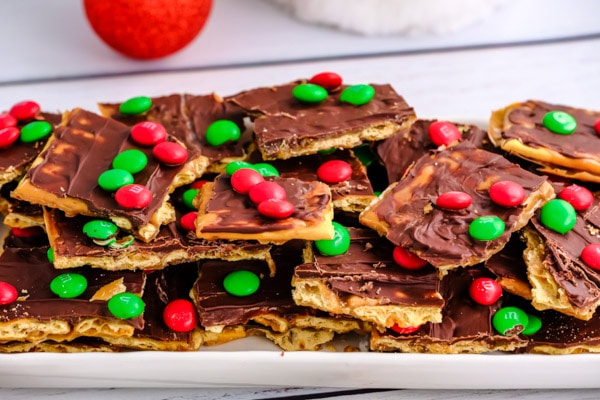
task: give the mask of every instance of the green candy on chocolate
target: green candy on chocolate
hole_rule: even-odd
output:
[[[327,98],[328,94],[326,89],[319,85],[308,83],[303,83],[294,87],[292,93],[293,97],[302,102],[307,103],[317,103],[321,102]]]
[[[121,169],[110,169],[103,172],[98,178],[98,185],[104,190],[109,192],[113,192],[126,185],[134,183],[134,178],[131,172]]]
[[[276,167],[268,163],[257,163],[253,165],[253,168],[260,173],[263,177],[274,176],[280,176],[280,174]]]
[[[91,220],[86,223],[83,227],[83,233],[92,239],[104,240],[108,239],[117,234],[119,228],[113,223],[109,221],[103,220]]]
[[[22,142],[29,143],[42,139],[49,135],[52,131],[52,125],[45,121],[33,121],[22,127],[20,133],[19,137]]]
[[[152,101],[149,97],[145,96],[137,96],[139,97],[134,97],[127,100],[120,105],[119,110],[120,113],[126,115],[137,115],[142,114],[148,111],[152,106]]]
[[[344,89],[340,95],[340,101],[351,104],[356,106],[360,106],[369,103],[373,98],[375,94],[375,89],[371,85],[365,84],[361,84],[350,86]]]
[[[230,176],[239,169],[244,168],[254,169],[254,168],[253,164],[243,161],[233,161],[227,164],[225,172]]]
[[[239,270],[230,273],[223,279],[223,285],[227,293],[239,297],[249,296],[257,291],[260,285],[260,278],[253,272],[245,270]]]
[[[54,252],[53,248],[49,247],[46,254],[47,256],[47,258],[50,263],[54,263],[55,259]]]
[[[57,276],[50,282],[50,288],[52,292],[61,298],[75,298],[84,293],[87,288],[87,279],[83,275],[76,273],[65,273]]]
[[[121,319],[128,319],[138,317],[144,312],[145,304],[143,300],[137,295],[133,293],[125,292],[113,296],[108,300],[107,306],[112,315]]]
[[[570,231],[576,225],[576,211],[570,203],[561,199],[553,199],[546,203],[540,210],[540,222],[546,227],[559,233],[564,234]]]
[[[193,201],[199,191],[199,189],[192,188],[187,190],[182,194],[182,201],[185,206],[186,207],[191,210],[195,210],[196,209],[193,204]]]
[[[538,332],[541,328],[542,327],[542,323],[540,318],[534,315],[530,314],[528,314],[528,323],[524,330],[521,333],[524,335],[529,336],[533,335]]]
[[[529,322],[529,317],[524,311],[516,307],[504,307],[495,312],[492,318],[492,322],[494,329],[504,336],[518,335],[526,328]]]
[[[577,122],[575,118],[571,115],[565,112],[561,111],[550,111],[544,115],[542,122],[545,127],[552,132],[563,135],[567,135],[572,134],[575,130],[577,126]]]
[[[469,226],[469,232],[470,236],[477,240],[486,241],[493,240],[499,237],[504,233],[505,229],[505,225],[503,220],[496,216],[483,216],[477,218],[473,220]]]
[[[219,146],[224,144],[228,142],[234,142],[240,140],[241,132],[239,126],[235,122],[228,120],[218,120],[209,125],[206,131],[206,141],[212,146]]]
[[[325,256],[332,256],[344,254],[348,251],[350,244],[350,236],[347,228],[337,222],[333,222],[334,232],[334,236],[332,239],[318,240],[314,241],[315,245],[320,253]]]
[[[136,149],[129,149],[121,152],[115,156],[112,163],[112,168],[117,169],[124,170],[133,174],[137,173],[141,171],[147,166],[148,160],[147,155],[140,150]]]
[[[369,167],[376,159],[376,155],[374,153],[371,149],[369,144],[364,144],[356,147],[352,149],[354,154],[361,162],[365,167]]]

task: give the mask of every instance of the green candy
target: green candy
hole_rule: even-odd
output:
[[[376,157],[371,149],[369,144],[363,144],[352,149],[354,154],[361,162],[365,167],[368,167],[375,161]]]
[[[375,94],[375,89],[371,85],[363,84],[356,85],[350,86],[344,89],[340,95],[340,101],[342,102],[349,103],[356,106],[360,106],[369,103],[373,98]]]
[[[253,272],[245,270],[240,270],[229,273],[223,280],[223,285],[227,293],[239,297],[249,296],[257,291],[260,285],[260,278]]]
[[[98,178],[98,185],[104,190],[109,192],[113,192],[126,185],[134,183],[134,178],[131,172],[121,169],[110,169],[103,172]]]
[[[552,132],[563,135],[567,135],[572,134],[575,130],[577,126],[577,122],[575,118],[571,115],[565,112],[561,111],[550,111],[544,115],[542,122],[545,127]]]
[[[328,155],[334,153],[337,149],[334,147],[332,147],[332,148],[320,150],[318,150],[318,154],[324,155]]]
[[[227,164],[225,172],[230,176],[239,169],[243,168],[247,168],[254,169],[254,168],[253,164],[243,161],[233,161]]]
[[[187,190],[182,194],[182,201],[187,208],[193,210],[197,209],[193,206],[193,201],[199,191],[199,189],[192,188]]]
[[[224,144],[228,142],[234,142],[239,140],[241,135],[240,129],[238,125],[232,121],[228,120],[218,120],[209,125],[206,131],[206,139],[208,143],[212,146],[219,146]]]
[[[83,227],[83,233],[92,239],[105,240],[110,238],[118,232],[119,228],[113,223],[109,221],[103,220],[91,220],[86,223]]]
[[[520,333],[527,336],[533,335],[539,331],[541,329],[542,325],[541,319],[534,315],[530,314],[528,314],[528,323],[524,330]]]
[[[307,103],[317,103],[321,102],[327,98],[328,94],[327,90],[321,86],[315,84],[307,83],[303,83],[295,86],[292,92],[293,97],[302,102]]]
[[[346,253],[349,248],[350,244],[350,236],[347,228],[336,222],[333,222],[334,232],[334,238],[327,240],[316,240],[314,243],[320,253],[325,256],[331,256],[340,255]]]
[[[108,243],[107,245],[109,248],[116,249],[121,249],[126,248],[133,244],[135,239],[133,235],[127,235],[117,240],[116,238]]]
[[[548,202],[541,208],[540,215],[540,220],[543,225],[550,229],[562,234],[569,232],[576,225],[576,211],[570,203],[561,199],[553,199]]]
[[[52,292],[61,298],[75,298],[84,293],[87,288],[87,280],[83,275],[76,273],[65,273],[57,276],[50,282],[50,288]]]
[[[145,308],[145,302],[137,295],[129,292],[125,292],[113,296],[109,300],[107,304],[109,310],[113,316],[122,319],[128,319],[137,317],[143,313]]]
[[[29,143],[42,139],[49,135],[52,131],[52,125],[45,121],[33,121],[22,127],[20,133],[20,139],[22,142]]]
[[[55,259],[54,252],[53,248],[49,247],[46,254],[47,256],[47,258],[50,263],[54,263]]]
[[[276,167],[268,163],[257,163],[253,165],[253,168],[260,173],[263,177],[274,176],[280,176],[280,174]]]
[[[112,163],[112,168],[117,169],[124,170],[133,174],[137,173],[143,170],[146,166],[148,162],[148,159],[145,153],[137,149],[129,149],[121,152],[115,156]]]
[[[477,240],[485,241],[492,240],[496,239],[504,233],[505,229],[505,225],[503,220],[498,217],[494,216],[483,216],[477,218],[473,220],[469,226],[469,232],[470,236]]]
[[[529,320],[527,313],[516,307],[505,307],[498,310],[492,317],[492,324],[495,330],[501,334],[506,336],[510,336],[519,334],[527,327]]]
[[[152,105],[152,101],[149,97],[143,96],[134,97],[127,100],[120,105],[119,110],[120,113],[126,115],[135,115],[142,114],[146,112],[150,109]]]

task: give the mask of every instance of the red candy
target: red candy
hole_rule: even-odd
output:
[[[198,213],[197,211],[192,211],[185,214],[181,217],[179,221],[181,228],[187,231],[194,231],[195,229],[195,223]]]
[[[401,247],[396,246],[393,251],[393,258],[396,263],[400,266],[405,268],[413,270],[422,268],[427,265],[427,261],[421,258],[415,254]]]
[[[160,162],[167,165],[172,166],[179,165],[183,163],[187,160],[188,154],[187,150],[183,146],[178,143],[174,142],[163,142],[154,146],[152,153],[155,158]]]
[[[284,188],[276,182],[268,181],[264,181],[255,185],[250,189],[248,194],[250,199],[253,203],[258,204],[269,199],[286,200],[287,195]]]
[[[10,109],[9,113],[15,118],[19,121],[24,121],[29,120],[35,117],[39,113],[40,109],[39,104],[33,101],[26,100],[28,101],[23,101],[16,104]]]
[[[403,335],[407,335],[415,332],[421,327],[420,325],[416,326],[405,327],[401,327],[396,324],[394,324],[390,329],[399,334]]]
[[[18,293],[15,287],[9,283],[0,280],[0,305],[6,305],[11,303],[17,299]]]
[[[453,124],[449,122],[443,121],[437,121],[432,123],[429,127],[428,131],[431,141],[437,146],[445,145],[446,147],[452,143],[461,139],[462,135],[459,129]]]
[[[322,181],[328,183],[337,183],[345,181],[349,179],[352,175],[352,168],[350,164],[342,160],[331,160],[324,163],[318,168],[317,173],[318,178]]]
[[[497,204],[506,207],[514,207],[522,204],[526,197],[525,189],[519,184],[513,181],[498,181],[490,186],[489,191],[489,195],[492,201]]]
[[[19,138],[20,134],[20,130],[15,127],[8,127],[0,129],[0,148],[5,148],[10,146]]]
[[[588,244],[582,251],[581,258],[585,264],[592,268],[596,270],[600,270],[600,244]]]
[[[240,168],[231,175],[231,184],[234,190],[239,193],[244,194],[248,194],[251,188],[255,185],[259,183],[264,181],[264,177],[260,173],[255,170],[248,168]]]
[[[342,78],[339,74],[332,72],[324,72],[314,75],[309,81],[309,83],[314,84],[321,86],[329,91],[336,89],[340,87],[342,83]]]
[[[470,195],[464,192],[458,191],[451,191],[440,194],[436,200],[436,205],[441,208],[452,210],[458,210],[466,208],[470,206],[472,202],[472,199]]]
[[[474,280],[471,284],[469,288],[469,293],[472,299],[477,303],[483,305],[490,305],[495,303],[502,295],[502,289],[500,285],[494,279],[481,277]]]
[[[17,125],[17,121],[15,117],[8,113],[0,113],[0,129],[6,128],[9,127],[14,127]]]
[[[200,189],[209,181],[205,180],[197,180],[195,181],[189,185],[190,188],[199,189]]]
[[[156,122],[150,121],[145,121],[139,123],[135,125],[131,128],[131,136],[133,140],[137,143],[141,145],[148,146],[155,145],[165,141],[167,137],[167,132],[163,125]]]
[[[295,206],[287,200],[269,199],[258,204],[257,209],[260,214],[267,217],[275,219],[283,219],[288,217],[292,215],[295,210]]]
[[[596,133],[600,135],[600,119],[598,119],[594,124],[594,128],[596,132]]]
[[[11,228],[11,232],[14,236],[26,238],[33,237],[45,234],[45,233],[44,229],[38,226],[34,226],[30,227],[22,228],[13,227]]]
[[[144,186],[139,184],[129,184],[118,189],[115,193],[115,201],[122,207],[128,209],[140,209],[149,205],[152,199],[152,192]]]
[[[197,319],[195,307],[191,301],[183,299],[178,299],[172,301],[167,304],[163,312],[163,320],[168,328],[176,332],[188,332],[194,329],[197,324]]]
[[[575,210],[580,211],[585,210],[593,204],[594,200],[594,196],[591,191],[584,187],[573,184],[564,188],[559,192],[558,196],[559,198],[568,202],[572,205]]]

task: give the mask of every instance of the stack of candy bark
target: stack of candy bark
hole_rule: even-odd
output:
[[[402,97],[389,84],[345,84],[337,73],[326,72],[287,84],[249,90],[231,96],[176,94],[158,98],[134,97],[120,103],[100,103],[98,112],[74,108],[59,115],[43,112],[34,101],[23,101],[0,116],[0,206],[7,227],[0,262],[0,352],[57,351],[193,350],[255,335],[266,337],[285,350],[331,349],[328,344],[341,335],[365,338],[371,351],[478,353],[491,351],[562,353],[597,351],[600,335],[596,310],[600,301],[600,218],[594,186],[600,179],[600,113],[535,101],[512,104],[491,114],[489,132],[467,123],[420,119]]]

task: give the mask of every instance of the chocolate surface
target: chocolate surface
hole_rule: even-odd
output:
[[[525,246],[519,237],[519,233],[513,234],[508,242],[503,249],[489,258],[484,264],[486,269],[490,270],[494,275],[502,279],[506,279],[522,283],[525,285],[529,286],[527,275],[527,268],[523,257],[523,253]]]

